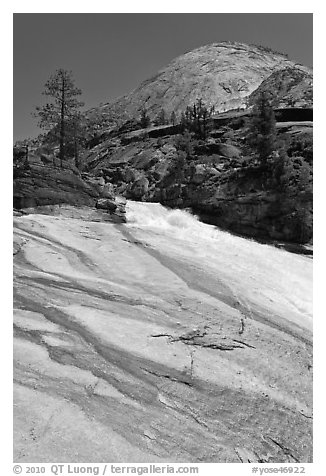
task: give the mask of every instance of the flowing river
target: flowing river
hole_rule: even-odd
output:
[[[312,260],[306,256],[293,254],[270,245],[260,244],[255,241],[239,237],[200,222],[197,218],[186,211],[178,210],[169,210],[159,204],[128,202],[128,228],[134,231],[136,236],[161,253],[167,253],[176,259],[202,269],[206,273],[217,280],[216,291],[222,282],[232,295],[245,303],[243,307],[261,306],[268,312],[278,315],[311,329],[312,325]],[[205,285],[204,281],[199,283],[200,287]]]

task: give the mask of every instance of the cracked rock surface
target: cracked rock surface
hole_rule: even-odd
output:
[[[201,98],[209,106],[215,106],[215,110],[220,112],[245,106],[247,97],[260,86],[271,74],[287,68],[287,76],[292,69],[297,75],[306,74],[308,78],[312,80],[312,70],[290,60],[283,54],[258,46],[234,42],[219,42],[197,48],[176,58],[150,78],[146,79],[135,89],[129,93],[115,100],[88,111],[89,115],[99,112],[105,114],[114,123],[121,123],[129,119],[138,117],[140,108],[145,105],[150,117],[155,119],[162,107],[169,116],[173,110],[179,116],[187,106],[192,106],[196,99]],[[308,91],[309,100],[301,99],[300,107],[305,107],[306,103],[310,102],[309,90],[310,84],[303,82],[298,93],[294,94],[294,98],[303,97],[303,92]]]
[[[68,216],[28,215],[14,218],[15,243],[20,250],[14,256],[14,458],[16,462],[312,462],[312,421],[311,271],[312,261],[307,257],[292,254],[223,233],[216,240],[176,227],[162,227],[163,217],[157,204],[128,204],[129,226],[91,221],[79,211],[76,219]],[[149,212],[161,219],[149,226]],[[199,224],[202,235],[212,227]]]

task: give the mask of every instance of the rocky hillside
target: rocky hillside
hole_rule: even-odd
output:
[[[300,108],[313,108],[313,82],[312,73],[297,67],[288,67],[284,69],[276,71],[263,81],[259,87],[251,94],[249,103],[253,105],[261,91],[269,91],[274,96],[274,107],[279,108],[287,108],[291,107]]]
[[[147,79],[131,92],[113,102],[105,104],[88,112],[89,116],[103,115],[108,124],[116,123],[120,124],[132,118],[138,118],[140,109],[145,106],[151,119],[155,119],[162,107],[166,112],[168,117],[174,111],[179,117],[188,105],[192,105],[199,96],[207,105],[212,106],[219,112],[240,107],[246,107],[247,99],[250,94],[258,88],[261,83],[276,71],[283,70],[287,71],[293,69],[307,76],[311,75],[309,68],[296,64],[284,55],[263,47],[231,42],[220,42],[198,48],[177,58],[151,78]]]
[[[254,237],[289,241],[300,243],[308,242],[312,236],[312,123],[277,123],[279,140],[287,144],[288,166],[282,179],[286,181],[283,188],[279,187],[281,180],[267,181],[255,158],[245,154],[245,130],[242,124],[242,118],[236,115],[233,119],[229,117],[227,124],[212,131],[206,141],[193,141],[190,145],[192,155],[185,160],[182,151],[184,137],[167,129],[154,128],[122,134],[107,139],[86,153],[84,159],[87,170],[112,185],[117,193],[134,200],[158,202],[171,207],[190,207],[207,222],[243,234]],[[162,137],[154,137],[161,132]]]
[[[299,242],[308,242],[312,235],[312,70],[295,63],[282,54],[263,47],[227,42],[221,42],[196,49],[177,58],[126,96],[88,113],[98,118],[100,132],[83,157],[85,170],[102,177],[120,193],[131,199],[158,202],[173,207],[190,207],[207,221],[238,233],[256,237]],[[284,170],[285,181],[281,187],[277,179],[268,183],[253,154],[248,149],[246,128],[253,106],[259,94],[267,91],[273,95],[272,103],[276,116],[279,142],[283,142],[289,161]],[[215,106],[209,133],[202,144],[187,144],[192,150],[185,162],[180,161],[180,148],[176,144],[180,132],[179,119],[187,106],[192,106],[200,97],[207,107]],[[177,117],[176,126],[171,124],[139,130],[140,108],[145,108],[152,122],[164,110],[168,119],[173,110]]]

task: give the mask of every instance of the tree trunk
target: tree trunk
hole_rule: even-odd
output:
[[[64,122],[65,102],[65,86],[64,77],[62,77],[61,105],[60,126],[60,149],[59,153],[60,157],[60,162],[61,168],[63,168],[64,154],[64,146],[65,126]]]
[[[25,167],[28,167],[29,165],[28,154],[29,156],[29,147],[27,144],[26,148],[25,159]]]
[[[75,130],[74,139],[74,149],[75,165],[78,170],[79,168],[79,163],[78,148],[78,144],[76,132]]]

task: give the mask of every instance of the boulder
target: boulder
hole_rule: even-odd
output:
[[[126,223],[126,198],[118,196],[113,199],[114,200],[101,198],[97,200],[96,204],[96,208],[108,212],[111,216],[110,220],[116,223]]]
[[[96,208],[106,210],[109,212],[113,212],[117,209],[117,205],[114,200],[103,198],[99,199],[98,199],[96,203]]]
[[[117,196],[115,202],[117,206],[116,212],[118,212],[124,214],[126,213],[126,204],[127,202],[125,198],[123,197]]]
[[[163,160],[159,162],[155,165],[155,166],[152,174],[154,179],[157,180],[162,180],[164,176],[168,173],[169,167],[169,161],[167,160]]]
[[[130,196],[130,198],[138,199],[142,199],[147,192],[148,192],[149,182],[147,178],[143,176],[138,179],[133,183],[128,191],[128,196]]]
[[[155,162],[160,161],[164,159],[165,155],[159,148],[158,150],[157,150],[153,153],[152,158],[155,159]]]
[[[207,173],[206,168],[204,165],[200,164],[196,165],[195,164],[193,175],[191,181],[196,184],[199,184],[204,182],[207,176]]]
[[[165,154],[175,154],[176,150],[176,147],[174,145],[167,143],[162,146],[161,151]]]
[[[240,158],[241,156],[241,150],[231,144],[217,144],[217,153],[223,156],[230,158]]]
[[[122,196],[117,196],[116,195],[115,200],[118,206],[123,206],[125,207],[127,202],[126,198]]]
[[[139,176],[139,172],[131,168],[126,168],[123,174],[124,176],[124,181],[127,183],[134,182],[137,178]]]
[[[103,188],[101,194],[103,198],[105,198],[109,199],[114,200],[114,197],[115,198],[113,185],[109,183],[106,183]]]
[[[132,163],[133,167],[140,170],[148,170],[151,166],[155,164],[155,158],[153,158],[153,153],[152,155],[151,151],[143,150],[145,151],[142,151],[134,157],[134,159]]]

